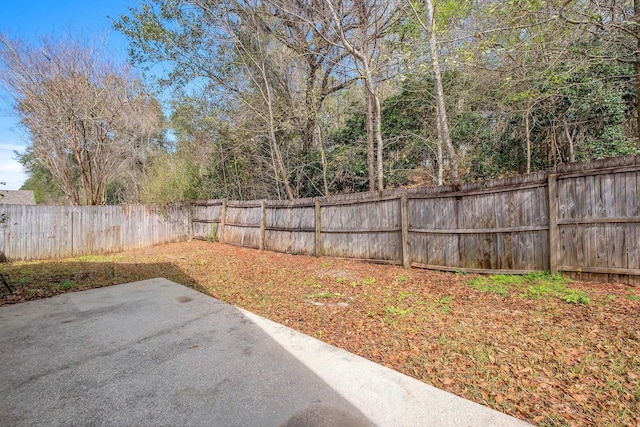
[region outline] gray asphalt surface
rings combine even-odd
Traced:
[[[145,281],[57,296],[52,298],[0,308],[0,426],[38,425],[184,426],[523,426],[528,424],[440,390],[275,323],[165,279],[154,279]]]

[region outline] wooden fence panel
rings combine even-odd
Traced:
[[[57,257],[59,253],[66,254],[72,252],[73,244],[73,234],[71,224],[70,207],[42,207],[38,210],[35,206],[1,205],[0,211],[6,215],[8,219],[6,223],[0,226],[0,248],[8,258],[18,260],[52,258]]]
[[[80,207],[62,206],[30,206],[0,205],[0,212],[9,216],[9,221],[0,227],[0,248],[10,260],[22,260],[47,259],[105,253],[177,241],[183,241],[187,239],[189,225],[187,208],[183,206],[172,206],[162,209],[155,206],[135,206],[131,205],[109,206],[84,206]]]
[[[265,236],[264,249],[294,254],[314,255],[315,251],[315,208],[313,204],[305,204],[301,205],[286,205],[282,206],[274,205],[267,205],[265,208]]]
[[[160,207],[150,204],[153,214],[162,225],[162,234],[154,242],[150,242],[151,245],[157,245],[157,242],[170,242],[185,241],[189,236],[190,221],[189,208],[187,204],[176,204],[172,205],[169,205],[164,213]]]
[[[379,262],[402,263],[402,245],[401,202],[400,198],[384,198],[380,200],[357,200],[340,202],[334,201],[329,201],[321,205],[321,254],[328,256],[347,258],[366,259]]]
[[[218,237],[223,206],[223,202],[219,200],[209,200],[207,201],[191,203],[192,238],[206,240],[216,240]]]
[[[457,230],[458,214],[458,200],[454,197],[440,197],[442,198],[408,199],[409,234],[410,262],[416,264],[439,266],[448,266],[457,267],[461,266],[460,253],[460,244],[459,235],[454,233],[446,233],[447,230]]]
[[[545,184],[540,183],[537,175],[523,188],[511,186],[503,188],[494,187],[485,192],[481,191],[424,195],[416,194],[410,196],[408,211],[410,220],[409,228],[412,266],[450,270],[487,271],[521,271],[544,270],[549,268],[548,198]]]
[[[577,175],[573,173],[558,177],[558,225],[561,238],[561,251],[559,255],[559,270],[571,273],[574,277],[582,279],[629,283],[637,283],[640,275],[639,249],[640,231],[640,199],[638,194],[640,179],[640,170],[626,165],[620,165],[620,159],[611,159],[602,163],[603,168],[582,171],[583,175]]]
[[[104,223],[101,218],[96,218],[101,214],[104,209],[109,209],[108,205],[102,209],[92,206],[86,206],[81,209],[74,209],[72,212],[72,224],[74,240],[73,242],[74,250],[73,255],[89,255],[94,254],[99,242],[102,242],[102,236],[104,232]],[[119,224],[123,222],[121,216],[113,218],[115,223]]]
[[[260,202],[228,202],[226,210],[226,214],[223,235],[223,242],[245,247],[256,248],[260,248],[261,236],[262,210]]]

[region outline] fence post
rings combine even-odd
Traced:
[[[259,250],[264,250],[265,245],[266,223],[266,217],[265,204],[266,206],[265,200],[261,200],[261,213],[260,234]]]
[[[193,238],[193,206],[191,202],[186,202],[186,206],[188,210],[187,213],[187,219],[188,223],[187,227],[188,241],[191,242]]]
[[[548,218],[549,226],[549,245],[550,267],[551,274],[558,274],[559,241],[558,224],[558,202],[557,179],[557,174],[549,174],[548,179],[548,193],[549,201],[548,199],[549,214]]]
[[[400,199],[401,207],[401,225],[402,233],[401,237],[402,245],[402,263],[404,268],[410,268],[411,265],[409,241],[409,229],[408,206],[408,199],[407,195],[406,190],[404,190]]]
[[[322,256],[322,240],[321,231],[322,227],[321,214],[321,207],[320,200],[316,199],[315,202],[315,256],[317,257]]]
[[[219,221],[218,226],[218,241],[222,243],[224,242],[224,231],[226,219],[227,203],[227,199],[223,199],[222,202],[221,212]]]
[[[72,207],[71,210],[71,253],[71,257],[75,256],[75,246],[76,248],[75,241],[75,236],[74,232],[75,232],[74,228],[75,222],[74,213],[75,207]]]

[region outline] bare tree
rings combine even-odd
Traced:
[[[263,25],[257,13],[259,8],[255,5],[233,0],[228,5],[227,14],[220,16],[217,5],[207,0],[191,0],[190,4],[200,10],[206,23],[218,28],[219,33],[214,37],[220,48],[229,55],[239,76],[226,75],[215,79],[224,87],[264,125],[266,139],[269,143],[273,166],[275,182],[283,184],[287,199],[292,200],[296,197],[291,184],[290,175],[277,133],[281,126],[276,115],[276,98],[274,94],[274,87],[278,86],[278,79],[282,79],[283,75],[278,68],[274,59],[282,45],[270,46],[270,35]]]
[[[36,46],[0,34],[0,79],[14,97],[16,111],[30,135],[32,144],[29,148],[35,159],[49,171],[71,204],[105,204],[107,186],[119,173],[137,168],[154,136],[158,134],[161,124],[161,111],[158,103],[146,93],[140,82],[133,77],[130,68],[107,61],[98,48],[70,39],[44,39]]]
[[[364,83],[367,112],[368,160],[370,190],[375,190],[375,170],[377,170],[377,183],[379,191],[384,189],[383,144],[382,131],[382,111],[376,76],[378,61],[381,56],[382,39],[390,29],[395,21],[394,2],[389,2],[377,0],[358,0],[351,2],[341,2],[334,4],[333,0],[323,0],[329,13],[323,22],[329,22],[334,26],[342,47],[354,58],[356,69]],[[374,168],[374,139],[376,147],[377,168]]]
[[[339,47],[339,36],[330,25],[320,22],[314,24],[322,14],[318,12],[322,5],[304,0],[267,0],[266,5],[271,5],[267,19],[260,19],[261,24],[298,57],[302,59],[304,71],[304,109],[300,119],[305,153],[314,145],[320,150],[322,159],[324,195],[329,195],[329,184],[327,180],[326,143],[319,119],[324,103],[328,96],[348,87],[358,79],[356,77],[337,72],[336,69],[345,69],[344,60],[351,55]]]
[[[455,185],[459,184],[460,180],[458,168],[458,157],[450,135],[449,126],[449,122],[446,107],[438,49],[437,26],[434,4],[432,0],[425,0],[426,22],[422,20],[411,2],[409,2],[420,24],[429,37],[429,44],[431,56],[431,63],[434,76],[435,87],[436,109],[439,151],[443,145],[446,150],[449,158],[451,183]],[[439,172],[440,178],[443,174]]]

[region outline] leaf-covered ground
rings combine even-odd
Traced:
[[[621,285],[572,282],[567,284],[557,278],[533,276],[525,280],[487,279],[466,275],[393,267],[354,261],[288,255],[204,242],[192,242],[160,246],[105,256],[93,256],[54,261],[0,264],[0,272],[7,274],[15,290],[0,294],[0,304],[14,303],[60,293],[162,276],[189,286],[448,391],[541,426],[584,425],[640,425],[640,289]]]

